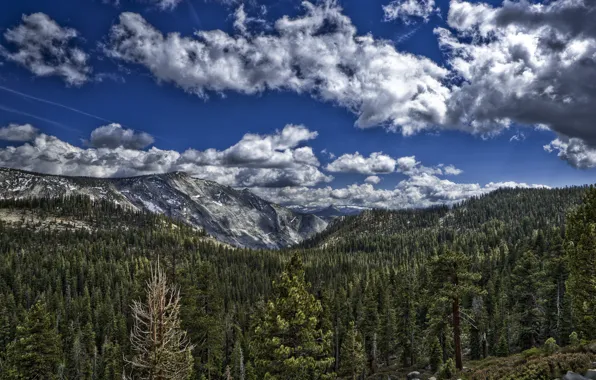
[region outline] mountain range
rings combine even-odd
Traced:
[[[238,247],[260,249],[276,249],[294,245],[323,231],[328,225],[327,221],[313,214],[298,212],[264,200],[246,189],[239,190],[210,181],[194,178],[185,173],[181,172],[125,178],[106,178],[72,177],[41,174],[6,168],[0,168],[0,199],[49,198],[72,195],[85,195],[95,200],[104,199],[137,210],[164,214],[193,226],[202,228],[208,234],[220,241]]]

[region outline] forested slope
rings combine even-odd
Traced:
[[[26,378],[18,364],[27,359],[55,377],[73,379],[121,379],[123,371],[132,372],[127,361],[135,355],[128,338],[134,322],[129,305],[144,297],[146,282],[158,260],[170,281],[181,289],[181,327],[188,333],[193,346],[194,379],[264,379],[267,373],[278,379],[357,378],[366,374],[370,378],[396,378],[405,371],[430,366],[447,378],[457,350],[453,328],[459,328],[464,361],[491,356],[502,356],[544,345],[551,336],[560,347],[595,338],[589,315],[594,305],[581,298],[583,293],[596,299],[596,289],[582,269],[596,264],[591,250],[595,242],[592,226],[596,225],[596,196],[594,191],[585,206],[578,208],[586,188],[548,190],[502,190],[452,208],[392,212],[372,211],[336,222],[329,231],[293,250],[271,251],[230,248],[209,240],[203,232],[162,216],[139,213],[82,197],[38,201],[0,202],[0,210],[38,216],[31,222],[0,221],[0,378]],[[43,351],[32,353],[17,343],[29,339],[55,348],[50,355]],[[308,350],[288,351],[280,348],[287,338],[307,343]],[[45,334],[35,334],[32,320],[47,320]],[[62,229],[41,221],[52,216],[66,221]],[[453,307],[455,299],[461,310],[459,327],[455,326]],[[310,371],[294,378],[296,363]],[[571,212],[571,224],[565,228],[566,215]],[[477,376],[463,371],[459,376]]]

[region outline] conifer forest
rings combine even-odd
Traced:
[[[272,380],[450,378],[475,379],[555,379],[570,371],[585,372],[596,363],[596,189],[590,186],[556,189],[504,189],[449,207],[397,211],[373,210],[335,220],[324,232],[292,248],[280,250],[248,250],[221,244],[200,230],[158,214],[135,212],[107,201],[93,201],[84,196],[0,201],[0,211],[27,215],[18,223],[0,222],[0,379],[145,379]]]

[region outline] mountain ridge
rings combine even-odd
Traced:
[[[324,230],[327,225],[326,221],[312,214],[301,214],[261,198],[246,189],[239,190],[210,181],[192,177],[181,171],[130,177],[103,178],[89,177],[75,177],[36,173],[12,168],[0,168],[0,198],[7,199],[32,198],[47,197],[51,198],[66,195],[85,195],[93,199],[106,199],[120,205],[166,215],[203,229],[210,235],[223,242],[239,247],[262,249],[278,249],[296,244]]]

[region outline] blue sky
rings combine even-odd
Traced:
[[[547,4],[416,0],[313,2],[310,13],[298,0],[230,2],[195,0],[171,1],[163,10],[158,0],[139,1],[65,0],[57,2],[23,0],[0,5],[0,127],[6,128],[0,158],[2,165],[57,174],[113,176],[182,169],[196,176],[239,187],[251,187],[262,196],[281,203],[311,205],[338,203],[393,207],[412,207],[453,202],[494,189],[495,184],[565,186],[594,182],[595,150],[589,108],[594,99],[585,97],[580,81],[556,87],[568,77],[544,79],[553,68],[544,63],[559,53],[548,50],[542,36],[557,34],[566,47],[567,69],[593,80],[594,70],[573,71],[572,64],[594,55],[595,37],[590,30],[575,36],[559,25],[528,25],[522,18],[506,20],[506,11],[513,6],[522,14],[545,16],[578,5],[568,0],[555,0],[559,7]],[[207,75],[198,74],[190,64],[178,65],[176,48],[186,51],[198,38],[193,32],[218,30],[232,40],[244,35],[246,41],[216,54],[236,54],[246,61],[255,53],[277,57],[286,49],[305,49],[300,53],[289,52],[289,67],[300,70],[277,83],[271,76],[288,74],[258,63],[237,69],[238,60],[227,66],[214,61],[196,63],[219,66]],[[147,165],[129,162],[134,150],[147,153],[153,146],[161,152],[200,152],[190,160]],[[297,34],[284,39],[274,23],[284,17],[288,20],[331,21],[298,42]],[[270,145],[267,160],[225,151],[242,140],[246,133],[258,135]],[[371,54],[338,49],[337,56],[309,55],[308,45],[346,37]],[[33,38],[17,40],[51,24],[57,28],[52,35],[61,50],[51,51]],[[376,151],[389,159],[381,169],[360,170],[354,162],[356,151],[366,160]],[[287,143],[274,136],[290,124],[316,134]],[[267,36],[280,48],[272,53],[256,42],[258,36]],[[335,83],[325,83],[327,74],[350,82],[350,88],[338,90]],[[134,139],[150,135],[150,143],[131,148],[123,139]],[[35,131],[24,138],[10,136],[27,124]],[[109,34],[140,26],[145,25],[136,36]],[[347,72],[328,67],[326,57],[348,67]],[[500,66],[516,69],[482,75],[483,69]],[[305,146],[312,149],[307,162],[295,157]],[[168,33],[180,33],[182,48],[166,37]],[[381,69],[366,65],[365,59],[381,59]],[[80,76],[75,79],[61,67],[68,64]],[[84,62],[73,62],[75,49],[85,56]],[[271,155],[284,153],[295,158],[281,161]],[[447,164],[459,169],[455,175],[442,170]],[[23,54],[42,51],[42,56],[23,59]],[[306,71],[321,64],[321,73]],[[240,8],[248,21],[239,23]],[[147,24],[155,34],[147,40]],[[357,42],[364,35],[374,43]],[[208,50],[212,53],[218,49],[212,41]],[[251,79],[264,71],[266,79]],[[309,179],[300,172],[308,165]],[[292,180],[269,180],[275,175]],[[204,154],[209,148],[220,155]],[[377,76],[391,75],[375,83]],[[516,41],[520,33],[529,38]],[[25,20],[29,15],[45,15]],[[352,37],[350,26],[358,30]]]

